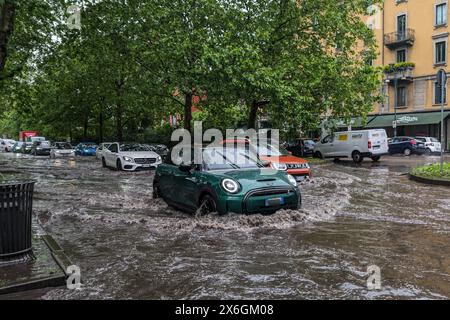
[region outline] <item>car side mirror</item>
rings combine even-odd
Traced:
[[[261,160],[263,166],[266,167],[270,167],[271,163],[270,161],[265,160]]]

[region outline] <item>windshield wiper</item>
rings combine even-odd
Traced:
[[[241,168],[237,165],[233,163],[223,154],[217,151],[218,154],[222,156],[224,160],[228,162],[228,164],[232,166],[232,168],[236,169],[240,169]]]
[[[240,155],[245,157],[247,159],[256,164],[259,168],[263,168],[264,166],[260,163],[257,161],[256,161],[249,156],[245,154],[240,153]]]

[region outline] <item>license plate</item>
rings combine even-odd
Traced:
[[[297,182],[301,182],[307,179],[306,178],[305,176],[295,176],[295,178]]]
[[[265,202],[266,207],[276,206],[283,205],[284,203],[284,198],[274,198],[270,199],[267,199]]]
[[[141,166],[144,168],[148,168],[151,166],[149,164],[145,164]]]
[[[379,150],[380,148],[380,146],[374,146],[373,149],[375,150]]]

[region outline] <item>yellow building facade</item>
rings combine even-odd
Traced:
[[[450,110],[446,89],[442,95],[441,87],[436,83],[436,73],[441,69],[450,71],[450,46],[449,5],[448,0],[385,0],[383,5],[379,8],[374,7],[370,9],[372,15],[366,18],[366,24],[374,30],[378,45],[378,58],[372,62],[374,66],[387,66],[391,65],[384,75],[383,87],[379,89],[385,97],[384,102],[376,105],[369,120],[368,127],[385,127],[391,137],[395,133],[393,127],[397,127],[397,135],[426,136],[440,137],[440,114],[442,97],[444,97],[445,113],[445,146],[449,149],[450,135]]]

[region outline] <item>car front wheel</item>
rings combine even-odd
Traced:
[[[122,165],[120,160],[118,158],[116,165],[118,171],[123,171]]]
[[[426,155],[431,155],[432,153],[431,149],[429,148],[427,148],[426,151]]]
[[[404,155],[406,156],[410,156],[412,152],[411,153],[411,149],[408,149],[408,148],[404,150]]]
[[[321,153],[321,152],[318,151],[314,153],[314,158],[323,159],[323,157]]]
[[[162,197],[161,195],[161,191],[158,183],[155,183],[153,186],[153,199],[157,199]]]
[[[358,151],[354,151],[352,154],[352,158],[355,163],[361,163],[363,161],[363,157],[361,153]]]
[[[197,213],[201,215],[207,215],[214,212],[217,212],[217,205],[216,201],[213,197],[209,195],[205,195],[202,199],[199,207]]]

